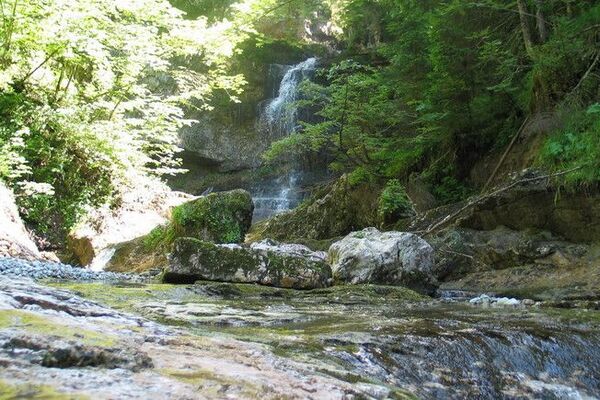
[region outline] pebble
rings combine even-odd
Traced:
[[[152,274],[129,274],[109,272],[104,271],[100,272],[92,271],[87,269],[66,264],[44,261],[31,261],[13,258],[0,257],[0,275],[20,277],[26,277],[34,279],[56,279],[74,281],[127,281],[139,283],[147,282],[152,278]]]

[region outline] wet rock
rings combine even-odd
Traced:
[[[11,338],[1,346],[11,352],[31,352],[29,360],[47,368],[78,368],[91,367],[112,369],[121,368],[136,371],[153,367],[151,358],[143,352],[132,351],[132,349],[106,348],[78,343],[56,340],[50,340],[42,336],[34,336],[27,335]]]
[[[218,245],[189,238],[183,238],[177,240],[174,244],[169,266],[165,269],[162,281],[172,283],[192,283],[197,280],[204,280],[245,283],[257,283],[276,287],[302,289],[320,288],[329,286],[331,278],[331,269],[324,261],[310,257],[281,253],[265,249],[255,249],[234,245]]]
[[[436,281],[432,274],[434,262],[434,249],[425,241],[412,233],[392,232],[381,232],[374,228],[368,228],[362,231],[351,233],[343,239],[333,244],[329,250],[328,259],[332,267],[333,276],[336,281],[355,284],[362,283],[369,283],[405,286],[429,293],[435,286]]]
[[[477,297],[470,299],[469,302],[470,304],[487,306],[491,305],[500,306],[511,307],[518,306],[522,304],[522,302],[514,298],[501,297],[501,298],[489,296],[489,295],[484,294]]]
[[[42,255],[29,235],[20,217],[13,193],[0,181],[0,257],[16,257],[34,260],[43,259]]]

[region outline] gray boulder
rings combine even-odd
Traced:
[[[435,287],[437,281],[433,275],[434,257],[434,249],[425,241],[412,233],[394,232],[381,232],[374,228],[368,228],[361,231],[351,233],[330,247],[328,257],[335,281],[353,284],[371,283],[376,284],[406,286],[429,294]]]
[[[328,287],[331,283],[331,269],[324,261],[302,256],[272,251],[267,249],[249,248],[234,244],[227,244],[219,245],[190,238],[182,238],[175,241],[168,265],[163,274],[163,283],[192,283],[198,280],[204,280],[239,283],[253,283],[284,288],[303,289],[310,289]]]

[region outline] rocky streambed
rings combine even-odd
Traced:
[[[35,282],[27,278],[0,276],[0,398],[60,399],[65,398],[122,399],[275,398],[311,398],[315,399],[406,398],[441,399],[451,398],[562,399],[594,398],[600,395],[600,317],[597,311],[581,309],[569,310],[531,306],[446,299],[435,300],[400,287],[364,285],[343,286],[305,291],[278,289],[255,285],[206,282],[178,286],[127,281],[72,281],[47,279]]]

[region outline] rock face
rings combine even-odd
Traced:
[[[329,259],[335,281],[354,284],[367,283],[407,286],[411,288],[426,292],[430,292],[435,285],[435,279],[432,274],[434,263],[434,249],[425,241],[412,233],[392,232],[381,232],[374,228],[368,228],[361,231],[351,233],[343,239],[333,244],[329,250]]]
[[[581,191],[572,192],[562,191],[546,179],[528,182],[518,185],[512,189],[493,196],[480,203],[459,220],[458,226],[479,230],[492,230],[499,226],[505,226],[515,230],[536,229],[549,231],[570,241],[587,243],[600,241],[600,195]],[[513,180],[533,179],[541,175],[533,170],[526,170],[514,176]]]
[[[162,305],[174,310],[174,317],[188,318],[196,323],[211,313],[210,307],[201,314],[197,295],[189,304],[180,301],[183,288],[170,289],[159,286],[131,287],[85,284],[76,286],[77,291],[104,296],[98,303],[81,298],[77,293],[39,285],[31,280],[0,277],[0,399],[100,399],[162,400],[166,397],[176,399],[257,399],[304,399],[312,397],[322,399],[340,399],[352,396],[364,398],[369,392],[340,379],[315,372],[314,363],[302,362],[274,355],[265,345],[238,340],[229,336],[215,337],[198,335],[180,328],[175,329],[139,316],[131,308],[127,314],[105,306],[107,302],[123,310],[125,293],[139,293],[140,307],[149,317],[154,317],[154,311],[162,313]],[[161,301],[150,303],[147,296],[153,290],[161,298],[167,289],[173,295],[166,304]],[[221,318],[228,308],[211,305]],[[248,312],[248,317],[253,313],[263,317],[267,312]],[[169,316],[163,314],[156,319],[167,320]]]
[[[12,191],[0,182],[0,257],[15,257],[33,260],[43,258],[24,226],[19,214]]]
[[[163,281],[169,283],[192,283],[197,280],[205,280],[241,283],[255,283],[284,288],[305,289],[322,288],[330,285],[331,277],[331,269],[324,261],[308,256],[300,256],[288,253],[271,251],[266,249],[248,248],[237,245],[217,245],[190,238],[181,238],[175,242],[170,258],[170,265],[164,270]]]
[[[209,116],[202,116],[190,127],[182,130],[180,134],[181,146],[188,151],[200,156],[208,162],[216,165],[219,171],[223,172],[236,171],[242,169],[250,169],[258,167],[261,162],[260,154],[268,148],[269,142],[260,137],[254,126],[254,121],[242,120],[232,117],[230,121],[224,122]]]
[[[107,206],[93,212],[88,219],[72,230],[67,238],[67,247],[73,256],[73,261],[88,267],[103,250],[118,243],[126,242],[147,234],[158,226],[168,222],[172,206],[177,206],[193,198],[192,196],[172,191],[162,184],[140,177],[138,181],[140,182],[139,187],[130,190],[122,194],[122,203],[116,211]]]
[[[515,231],[502,226],[488,232],[456,227],[451,227],[428,240],[436,251],[436,260],[435,273],[439,280],[453,280],[470,273],[507,269],[527,265],[546,265],[561,268],[589,263],[597,260],[588,245],[571,243],[555,237],[549,232],[537,232]]]
[[[267,238],[289,242],[297,242],[304,239],[315,240],[322,240],[340,237],[354,231],[378,224],[379,220],[377,209],[373,206],[377,201],[381,188],[370,184],[351,185],[346,176],[342,177],[335,183],[315,194],[313,198],[304,202],[297,208],[287,213],[279,215],[256,226],[250,236],[256,240]]]
[[[500,295],[507,295],[540,300],[583,300],[600,298],[600,248],[596,245],[568,242],[545,231],[516,231],[503,227],[488,231],[478,231],[470,229],[451,227],[431,238],[430,242],[436,251],[435,276],[442,282],[440,290],[447,291],[490,292]]]

